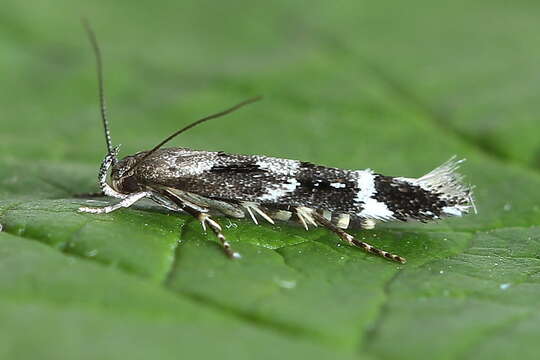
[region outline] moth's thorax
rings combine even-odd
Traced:
[[[128,194],[144,190],[148,182],[153,183],[158,179],[167,175],[171,168],[177,165],[180,169],[184,163],[189,168],[189,162],[183,161],[183,157],[192,153],[191,149],[172,148],[174,149],[160,149],[145,159],[148,151],[144,151],[125,157],[113,165],[111,172],[111,186],[117,191],[124,194]]]
[[[130,168],[135,164],[138,157],[140,153],[133,156],[128,156],[120,160],[120,161],[113,165],[111,172],[111,186],[117,191],[124,194],[128,194],[136,192],[143,190],[134,173],[136,173]]]

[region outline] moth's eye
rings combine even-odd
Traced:
[[[136,192],[141,190],[139,183],[136,180],[134,176],[126,176],[128,177],[123,177],[117,180],[116,183],[118,191],[122,193],[127,193],[125,194]]]

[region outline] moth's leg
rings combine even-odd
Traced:
[[[80,212],[94,213],[95,214],[109,213],[116,210],[129,207],[139,200],[145,197],[149,197],[151,194],[151,192],[140,192],[138,193],[130,194],[125,198],[121,201],[119,203],[104,207],[100,208],[85,207],[81,207],[77,210]]]
[[[214,233],[220,242],[224,251],[229,258],[234,259],[240,258],[242,256],[237,252],[233,251],[229,243],[226,239],[222,232],[222,228],[219,223],[212,219],[208,213],[202,212],[186,206],[184,210],[196,218],[200,221],[205,232],[208,226]]]
[[[231,258],[241,258],[240,254],[232,250],[230,244],[223,235],[221,226],[207,213],[208,209],[200,207],[198,205],[190,204],[176,194],[164,189],[153,194],[157,201],[162,197],[164,197],[163,201],[167,202],[171,202],[181,209],[194,217],[200,221],[205,232],[207,230],[207,224],[219,240],[227,256]],[[194,208],[193,206],[197,206],[198,208]]]
[[[360,248],[369,253],[371,253],[387,259],[402,263],[406,263],[406,259],[398,255],[393,254],[377,248],[365,242],[358,240],[353,236],[349,234],[315,211],[311,211],[311,216],[320,224],[335,233],[343,240],[353,246]]]
[[[241,256],[239,253],[232,250],[230,244],[226,239],[222,232],[221,226],[215,221],[206,213],[199,213],[198,218],[202,225],[206,231],[206,225],[208,225],[214,233],[219,240],[226,254],[231,258],[240,258]]]
[[[318,225],[313,216],[314,210],[310,208],[306,207],[298,207],[296,208],[295,209],[295,213],[301,223],[306,230],[309,230],[309,225],[313,225],[315,227],[319,226]]]
[[[253,211],[262,217],[270,223],[275,224],[274,220],[262,210],[258,204],[254,202],[241,202],[240,204],[245,208],[250,216],[254,223],[258,225],[258,222],[256,217]]]

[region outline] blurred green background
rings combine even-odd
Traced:
[[[538,90],[540,82],[540,4],[535,1],[278,1],[41,1],[27,2],[6,0],[0,10],[0,70],[1,74],[0,120],[0,258],[0,359],[93,359],[204,358],[265,359],[288,358],[335,359],[536,359],[538,354],[540,277],[540,132]],[[232,243],[245,256],[241,262],[228,262],[215,242],[190,218],[161,212],[148,203],[102,216],[75,213],[84,200],[73,198],[72,193],[97,190],[96,174],[105,149],[98,108],[94,57],[79,19],[84,16],[93,24],[102,48],[113,142],[122,144],[121,155],[147,149],[181,126],[255,95],[264,95],[265,100],[224,118],[193,129],[172,142],[177,146],[294,158],[342,168],[370,168],[388,175],[419,177],[455,154],[468,159],[461,170],[474,186],[479,214],[432,224],[385,224],[372,231],[356,232],[361,238],[408,258],[409,263],[401,267],[340,244],[336,237],[321,229],[308,232],[293,226],[257,226],[245,221],[221,220]]]

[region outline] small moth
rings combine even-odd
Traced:
[[[100,107],[108,152],[101,165],[98,178],[101,190],[107,196],[121,199],[119,203],[101,208],[81,207],[80,212],[99,214],[129,207],[140,199],[147,198],[174,212],[188,213],[199,220],[204,230],[209,227],[219,240],[224,251],[229,258],[239,258],[240,254],[234,251],[222,232],[222,228],[212,215],[217,214],[235,218],[250,217],[256,225],[261,218],[274,225],[275,221],[297,221],[307,229],[322,226],[335,233],[344,241],[367,252],[404,264],[405,258],[377,248],[356,238],[344,230],[352,227],[371,229],[377,222],[414,220],[425,222],[452,216],[461,216],[475,209],[471,187],[462,182],[462,176],[456,172],[460,162],[453,158],[424,176],[413,178],[384,176],[371,170],[348,170],[323,166],[301,161],[254,155],[229,154],[221,151],[206,151],[175,147],[162,149],[163,145],[179,134],[205,121],[225,115],[259,99],[250,99],[221,112],[201,119],[175,132],[152,149],[117,159],[119,148],[112,145],[106,111],[100,51],[93,30],[84,23],[95,53],[98,72]]]

